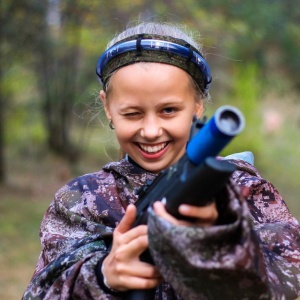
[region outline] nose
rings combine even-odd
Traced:
[[[161,122],[159,118],[155,116],[148,116],[144,118],[142,127],[140,133],[143,138],[150,141],[153,141],[162,135],[163,131],[161,124]]]

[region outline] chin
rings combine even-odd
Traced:
[[[166,165],[168,164],[156,163],[147,163],[144,162],[140,163],[140,166],[144,169],[150,172],[155,173],[160,173],[162,170],[167,168],[170,164]]]

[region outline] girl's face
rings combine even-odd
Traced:
[[[195,92],[190,79],[186,72],[177,67],[171,65],[156,63],[138,63],[120,68],[112,77],[110,83],[111,90],[107,99],[105,91],[101,91],[100,95],[104,105],[107,117],[112,120],[120,146],[133,160],[143,168],[151,172],[159,172],[176,162],[185,152],[186,144],[188,140],[193,116],[196,114],[199,118],[203,111],[203,107],[202,103],[196,103],[195,98]]]

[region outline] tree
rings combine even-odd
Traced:
[[[80,61],[80,33],[82,21],[84,14],[79,8],[80,1],[65,1],[65,5],[62,11],[58,5],[60,3],[56,1],[49,1],[49,9],[44,11],[44,17],[40,29],[40,38],[34,51],[34,67],[38,81],[38,86],[43,103],[43,108],[45,123],[47,130],[47,142],[50,150],[66,158],[71,161],[75,161],[78,157],[79,152],[72,143],[70,139],[69,129],[71,125],[70,116],[72,112],[72,106],[76,98],[77,88],[77,84]],[[54,14],[53,9],[56,9],[56,19],[53,24],[49,19],[49,15]],[[57,5],[55,8],[51,3]],[[73,10],[78,13],[72,13]]]
[[[267,79],[276,77],[282,80],[287,78],[294,88],[300,91],[300,77],[295,75],[300,66],[299,52],[300,30],[299,24],[300,18],[300,9],[293,0],[268,0],[264,1],[256,0],[251,1],[235,0],[236,1],[228,0],[221,1],[219,0],[203,1],[203,3],[193,0],[193,6],[199,8],[205,9],[207,15],[212,15],[211,22],[213,25],[216,21],[221,19],[222,27],[219,26],[222,32],[221,46],[226,47],[226,51],[229,56],[239,60],[256,63],[258,64],[263,78]]]
[[[41,16],[41,5],[35,5],[40,1],[28,0],[19,0],[13,1],[3,0],[1,2],[0,23],[1,27],[0,32],[0,108],[0,180],[2,183],[5,179],[5,159],[4,155],[5,141],[5,115],[10,92],[4,85],[5,77],[9,72],[10,69],[16,61],[20,61],[27,58],[31,48],[34,35],[38,27],[36,23],[39,23],[39,18],[34,18],[30,19],[30,15],[28,15],[28,11],[35,16]],[[37,28],[33,31],[31,28]]]

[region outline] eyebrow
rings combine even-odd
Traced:
[[[184,99],[182,100],[178,99],[177,101],[173,99],[172,100],[168,100],[164,101],[164,100],[159,103],[158,106],[175,106],[184,104]]]
[[[167,106],[179,106],[183,105],[185,101],[184,100],[179,98],[175,99],[173,96],[172,99],[168,100],[167,98],[166,100],[162,99],[155,107],[157,108]],[[143,108],[141,105],[132,105],[129,103],[122,103],[119,107],[119,111],[122,112],[129,110],[137,110]]]

